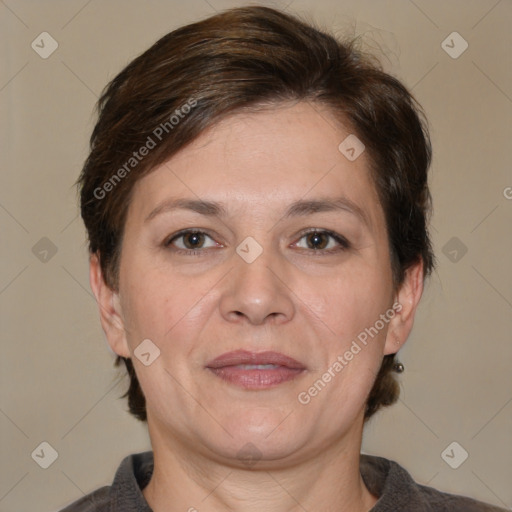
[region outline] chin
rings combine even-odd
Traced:
[[[281,459],[294,453],[301,444],[300,439],[304,434],[304,421],[298,422],[291,410],[285,412],[273,409],[259,407],[254,409],[248,409],[241,412],[235,417],[232,416],[223,420],[222,424],[231,435],[223,435],[217,446],[225,456],[243,459],[244,457],[253,458],[262,458],[266,460],[272,460]]]
[[[222,460],[224,464],[228,461],[232,465],[238,467],[256,468],[260,470],[265,469],[275,469],[277,461],[281,461],[280,466],[284,458],[292,460],[297,453],[298,447],[293,439],[276,439],[262,438],[255,439],[251,436],[241,436],[231,440],[227,445],[219,444],[210,447]]]

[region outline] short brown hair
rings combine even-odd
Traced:
[[[370,161],[371,173],[386,219],[394,284],[397,288],[403,281],[407,268],[422,260],[425,277],[432,271],[434,259],[427,228],[431,200],[427,182],[427,172],[431,158],[430,140],[421,108],[403,84],[382,70],[377,63],[357,49],[355,41],[342,41],[292,16],[271,8],[256,6],[231,9],[196,23],[182,27],[166,35],[128,65],[107,85],[98,102],[98,120],[90,140],[90,152],[78,181],[81,197],[81,214],[88,232],[90,252],[98,254],[105,281],[113,289],[117,289],[123,230],[132,191],[137,180],[193,141],[205,130],[230,114],[289,101],[306,101],[325,106],[358,136],[365,146]],[[394,374],[395,354],[384,356],[380,370],[366,403],[365,421],[381,407],[396,402],[400,393]],[[124,397],[128,396],[129,410],[138,419],[146,421],[145,399],[130,359],[117,356],[115,366],[124,361],[130,380],[130,386]],[[161,127],[157,144],[142,158],[135,159],[134,153],[154,139],[156,127]]]

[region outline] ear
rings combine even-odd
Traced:
[[[384,350],[385,355],[396,353],[405,343],[412,329],[414,321],[414,317],[423,291],[423,262],[421,258],[420,261],[411,266],[407,271],[403,282],[398,291],[393,308],[395,312],[395,316],[390,320],[385,343]]]
[[[131,357],[126,338],[126,333],[121,310],[118,293],[111,289],[105,282],[101,268],[99,258],[97,254],[90,255],[89,270],[90,284],[98,305],[99,306],[100,320],[109,345],[113,352],[119,355],[127,358]]]

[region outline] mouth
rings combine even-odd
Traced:
[[[296,360],[281,353],[269,351],[256,353],[242,350],[225,353],[206,364],[206,368],[218,377],[230,383],[245,389],[263,389],[273,387],[294,379],[307,370],[305,366]]]

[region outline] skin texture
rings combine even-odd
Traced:
[[[164,164],[137,182],[128,212],[121,256],[118,292],[105,286],[96,255],[90,258],[90,282],[99,304],[102,324],[113,352],[132,359],[147,401],[148,427],[155,458],[154,475],[143,493],[154,512],[196,509],[203,511],[238,510],[298,511],[305,510],[368,512],[377,500],[365,487],[358,471],[365,401],[385,354],[397,352],[408,337],[423,287],[421,262],[410,269],[400,290],[394,290],[384,215],[369,175],[365,152],[351,163],[337,148],[349,133],[321,106],[301,102],[255,113],[235,114],[214,126]],[[307,369],[297,378],[268,390],[246,390],[224,381],[204,367],[211,359],[234,349],[281,352],[301,362]],[[398,300],[403,307],[306,406],[298,402],[298,393],[308,390],[349,347],[360,332],[374,324]],[[294,201],[344,196],[360,208],[366,221],[352,211],[340,210],[284,218],[285,209]],[[152,211],[171,197],[222,201],[228,214],[218,218],[183,209],[162,211],[145,222]],[[145,338],[160,348],[160,357],[146,367],[132,353]],[[256,260],[249,264],[236,253],[237,246],[250,235],[264,250]],[[349,240],[346,249],[326,234],[315,240],[301,232],[312,229],[333,231]],[[203,240],[182,237],[166,245],[172,235],[188,227],[206,232]],[[249,466],[238,453],[249,442],[259,460]],[[194,242],[200,255],[180,254],[177,249],[192,250]]]

